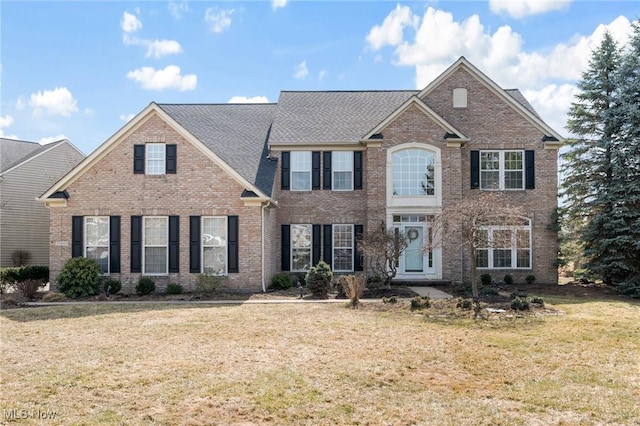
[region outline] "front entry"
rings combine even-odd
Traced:
[[[431,217],[422,215],[393,215],[393,226],[403,234],[407,242],[407,246],[398,260],[398,268],[396,278],[405,279],[432,279],[439,278],[438,268],[436,266],[436,257],[440,251],[433,248],[433,231],[432,224],[427,220]]]

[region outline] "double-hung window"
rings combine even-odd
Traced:
[[[333,224],[333,270],[337,272],[349,272],[353,271],[353,263],[354,259],[353,255],[354,251],[353,225],[349,224]]]
[[[522,225],[516,226],[487,226],[480,229],[477,236],[478,246],[476,252],[477,264],[478,268],[499,269],[527,269],[531,268],[531,228],[530,221],[526,220]]]
[[[354,164],[353,155],[353,151],[334,151],[332,154],[332,169],[333,177],[332,181],[333,185],[333,190],[338,191],[353,191],[353,168]]]
[[[85,233],[85,257],[96,261],[104,274],[109,274],[109,216],[86,216],[84,221]]]
[[[144,222],[143,227],[144,231],[143,236],[143,257],[144,261],[143,266],[144,266],[143,273],[147,275],[164,275],[168,273],[168,217],[152,217],[144,217]]]
[[[312,234],[312,225],[308,224],[291,224],[291,271],[306,271],[310,268],[311,264]]]
[[[150,175],[158,175],[165,174],[166,169],[166,165],[165,161],[166,157],[166,145],[162,143],[147,143],[146,146],[146,173]]]
[[[291,163],[290,167],[291,173],[291,191],[311,191],[311,172],[312,166],[311,155],[311,151],[291,151]]]
[[[524,155],[524,151],[502,151],[480,151],[480,188],[487,190],[517,190],[524,189],[524,185],[525,181],[524,176],[525,172]]]
[[[227,229],[227,217],[202,217],[202,268],[204,273],[221,276],[227,274]]]

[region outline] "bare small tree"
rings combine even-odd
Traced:
[[[521,207],[507,204],[502,193],[491,191],[481,193],[475,197],[468,197],[444,207],[441,213],[436,216],[434,222],[434,232],[436,244],[440,244],[444,241],[448,244],[455,244],[460,249],[467,250],[471,263],[471,276],[472,294],[475,299],[479,297],[478,286],[477,261],[478,249],[491,249],[510,248],[512,244],[512,231],[507,228],[522,225],[525,215]],[[494,232],[491,239],[486,229],[490,226],[498,226],[505,227],[504,232]]]
[[[396,275],[399,263],[399,257],[406,249],[408,245],[408,241],[403,232],[396,228],[387,229],[383,221],[379,227],[368,233],[358,242],[358,246],[360,253],[363,258],[363,264],[371,271],[377,275],[385,278],[385,285],[390,285],[391,281]]]

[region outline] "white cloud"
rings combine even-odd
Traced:
[[[42,115],[44,113],[54,115],[69,116],[78,110],[77,101],[66,87],[59,88],[57,87],[53,90],[44,90],[30,95],[29,106],[33,107],[33,115],[37,117]]]
[[[574,36],[569,40],[543,52],[524,51],[522,37],[509,26],[505,25],[493,30],[484,27],[478,15],[472,15],[461,21],[456,21],[451,13],[429,7],[422,16],[414,15],[401,7],[395,7],[381,25],[372,27],[366,39],[371,50],[378,51],[389,45],[393,50],[393,60],[396,65],[414,67],[416,74],[416,88],[422,89],[462,55],[503,88],[519,88],[544,119],[560,133],[563,129],[568,109],[575,93],[574,83],[580,79],[582,72],[587,69],[592,50],[598,47],[605,29],[622,45],[631,33],[631,24],[627,18],[620,16],[609,24],[597,26],[591,34]],[[379,61],[379,53],[373,59]]]
[[[120,120],[126,122],[128,122],[135,117],[135,114],[121,114],[119,117]]]
[[[44,145],[62,140],[68,138],[63,134],[59,134],[59,135],[51,137],[44,137],[40,139],[39,139],[38,143],[42,145]]]
[[[394,10],[386,17],[381,25],[372,28],[366,39],[370,46],[375,50],[377,50],[386,45],[397,46],[403,41],[403,33],[406,26],[415,27],[419,21],[419,17],[412,14],[411,9],[407,6],[401,6],[398,4]]]
[[[0,116],[0,128],[7,127],[9,127],[13,122],[13,117],[9,115],[4,115],[6,116]]]
[[[286,6],[288,2],[288,0],[271,0],[271,5],[273,10],[275,10],[279,8],[282,8]]]
[[[234,96],[227,102],[231,104],[246,103],[252,104],[261,103],[269,103],[268,97],[264,96],[256,96],[252,97],[238,96]]]
[[[308,67],[307,66],[306,61],[303,61],[295,67],[294,73],[294,77],[297,79],[305,79],[309,73]]]
[[[150,57],[159,58],[166,55],[182,53],[181,45],[177,41],[171,40],[155,40],[153,41],[143,41],[148,47],[146,58]]]
[[[183,15],[183,13],[189,11],[189,9],[186,1],[183,1],[179,2],[171,0],[168,4],[168,8],[172,15],[177,19],[181,19]]]
[[[526,16],[546,13],[547,12],[566,9],[573,0],[489,0],[489,5],[492,12],[499,14],[503,12],[512,17],[518,19]]]
[[[328,74],[326,70],[321,70],[318,75],[318,79],[321,81],[322,81],[326,78]]]
[[[195,74],[181,75],[180,67],[174,65],[170,65],[162,69],[157,70],[152,67],[144,67],[131,71],[127,73],[126,77],[139,83],[144,90],[154,90],[175,89],[180,91],[195,90],[197,83],[197,77]]]
[[[231,15],[234,13],[234,9],[220,9],[216,7],[206,8],[205,17],[205,21],[208,25],[211,31],[215,33],[220,33],[232,25]]]
[[[142,23],[136,16],[125,11],[123,14],[123,17],[121,21],[121,28],[125,33],[129,33],[134,32],[142,28]]]

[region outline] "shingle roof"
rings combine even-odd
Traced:
[[[302,92],[292,91],[281,92],[269,142],[273,144],[308,144],[357,142],[365,135],[411,97],[419,92],[414,90],[403,90],[401,91],[338,91],[320,92],[306,91]]]
[[[253,184],[267,196],[271,196],[276,168],[276,162],[267,158],[268,153],[266,141],[268,137],[276,108],[276,104],[158,104],[158,106],[195,137],[207,146],[217,155],[244,178]]]
[[[34,156],[60,143],[64,142],[64,140],[45,145],[40,145],[39,143],[10,139],[0,138],[0,173],[4,173],[4,172]]]
[[[506,89],[505,92],[515,99],[518,102],[530,112],[538,118],[541,118],[533,107],[519,90],[520,89]]]

